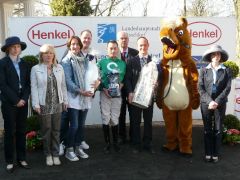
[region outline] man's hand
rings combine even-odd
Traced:
[[[16,104],[17,107],[21,107],[25,106],[26,102],[22,99]]]
[[[104,88],[103,87],[103,91],[105,95],[109,98],[113,98],[109,95],[108,90],[109,89]]]
[[[133,93],[129,93],[128,97],[128,101],[131,105],[133,98],[134,94]]]

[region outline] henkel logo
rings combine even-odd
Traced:
[[[27,35],[29,40],[34,44],[38,46],[41,46],[46,43],[54,45],[54,47],[58,47],[65,46],[67,42],[68,39],[75,34],[74,30],[69,26],[63,23],[59,22],[51,21],[46,21],[48,22],[43,22],[33,25],[28,31]]]
[[[200,21],[198,22],[194,22],[190,23],[188,27],[190,34],[192,38],[192,45],[199,46],[206,46],[212,44],[216,42],[221,38],[222,34],[221,30],[218,26],[214,24],[209,22]]]

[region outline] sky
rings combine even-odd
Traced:
[[[180,15],[183,10],[184,4],[184,0],[149,0],[148,8],[148,12],[147,16],[163,17],[176,16]],[[220,12],[220,16],[228,16],[232,15],[233,7],[233,5],[232,0],[216,0],[214,1],[208,0],[209,3],[211,8],[213,8],[213,10],[218,11]],[[142,16],[143,14],[143,9],[145,6],[145,2],[148,0],[124,0],[124,2],[119,4],[125,7],[130,5],[131,10],[130,8],[131,14],[130,12],[128,16]],[[191,5],[193,1],[194,0],[186,0],[187,7]],[[91,4],[95,4],[97,0],[91,0]]]
[[[163,17],[176,16],[180,15],[183,10],[183,8],[184,0],[149,0],[148,8],[148,12],[147,16],[154,17]],[[142,16],[143,14],[143,9],[145,6],[145,2],[148,0],[124,0],[124,2],[120,4],[119,8],[128,7],[130,10],[129,9],[127,13],[126,12],[127,16]],[[209,0],[209,3],[213,3],[214,4],[210,4],[213,9],[214,7],[214,10],[219,10],[220,12],[220,16],[229,16],[233,13],[230,12],[233,11],[232,0],[217,0],[213,1]],[[41,5],[40,9],[44,9],[45,13],[43,14],[50,14],[51,11],[49,7]],[[187,6],[191,6],[192,1],[194,0],[186,0]],[[92,5],[96,4],[97,0],[91,0],[91,5]],[[48,3],[52,0],[38,0],[47,3]],[[39,3],[38,6],[40,6]]]

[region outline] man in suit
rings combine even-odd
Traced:
[[[120,51],[119,52],[119,57],[121,57],[121,59],[127,63],[128,60],[134,57],[138,54],[138,51],[135,49],[128,47],[129,40],[128,33],[124,31],[119,31],[117,34],[117,38],[119,46]],[[124,144],[125,143],[127,138],[126,131],[126,108],[128,107],[128,111],[130,112],[130,106],[128,106],[127,98],[127,95],[125,86],[124,85],[121,91],[122,101],[119,119],[119,131],[120,143]],[[130,128],[129,132],[130,140],[131,142],[132,123],[130,120]],[[130,113],[129,114],[130,117]]]
[[[149,107],[145,109],[132,105],[131,105],[131,109],[130,122],[131,120],[133,125],[132,132],[132,138],[133,148],[133,153],[137,153],[141,151],[142,146],[141,145],[141,131],[140,127],[141,121],[141,116],[143,113],[144,125],[143,145],[143,149],[151,153],[155,153],[152,149],[151,140],[152,142],[152,128],[153,106],[153,100],[152,103]],[[137,45],[139,52],[139,54],[133,58],[128,61],[126,74],[125,79],[126,77],[125,86],[127,91],[128,97],[128,102],[131,104],[133,99],[134,91],[136,85],[142,68],[143,66],[151,61],[151,56],[148,55],[148,51],[149,45],[148,41],[146,37],[140,37],[137,41]]]
[[[28,112],[28,100],[30,93],[30,71],[29,67],[19,56],[21,52],[27,47],[26,43],[20,41],[19,37],[14,36],[6,39],[5,44],[1,48],[2,52],[6,52],[6,56],[0,60],[0,96],[2,103],[1,109],[4,121],[4,128],[5,132],[4,137],[4,144],[5,160],[7,164],[6,169],[11,174],[14,170],[14,147],[16,147],[16,154],[17,162],[19,166],[26,169],[30,168],[26,160],[26,141],[25,134],[26,124],[26,120]]]

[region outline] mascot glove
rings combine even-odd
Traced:
[[[162,109],[162,105],[163,101],[161,98],[157,98],[156,101],[156,103],[159,109]]]
[[[191,102],[192,109],[198,109],[198,108],[200,104],[200,98],[198,97],[196,97],[192,99],[192,104]]]

